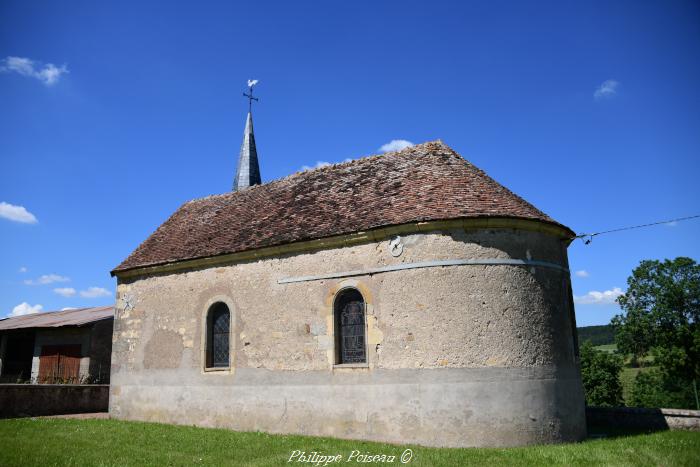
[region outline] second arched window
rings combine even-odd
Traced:
[[[230,366],[229,344],[230,328],[230,313],[226,304],[220,302],[215,304],[210,308],[207,319],[207,351],[206,353],[207,367],[212,368],[225,368]]]

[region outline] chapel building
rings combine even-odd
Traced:
[[[506,446],[579,440],[586,435],[583,392],[579,370],[575,320],[566,250],[574,233],[501,185],[440,141],[307,171],[262,184],[252,123],[249,113],[233,191],[186,202],[111,273],[118,278],[112,361],[110,415],[116,418],[282,433],[317,435],[436,446]]]

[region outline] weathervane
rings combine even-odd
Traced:
[[[243,93],[243,96],[247,97],[249,101],[249,112],[253,111],[252,110],[252,102],[253,100],[257,102],[259,99],[255,97],[253,97],[253,88],[258,82],[259,81],[254,79],[252,80],[249,79],[247,82],[249,90],[248,93]]]

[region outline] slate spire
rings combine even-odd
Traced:
[[[233,191],[239,191],[254,185],[261,185],[261,179],[255,140],[253,129],[252,112],[252,100],[259,100],[253,96],[253,86],[257,84],[257,80],[248,80],[249,92],[242,94],[249,98],[249,111],[247,117],[235,178],[232,186]]]

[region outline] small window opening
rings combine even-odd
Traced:
[[[230,366],[229,344],[230,332],[230,313],[226,304],[220,302],[213,305],[210,309],[207,318],[207,343],[206,360],[208,368],[226,368]]]
[[[365,327],[365,302],[360,292],[355,289],[345,289],[337,295],[334,305],[335,335],[336,345],[336,364],[361,363],[366,363]]]

